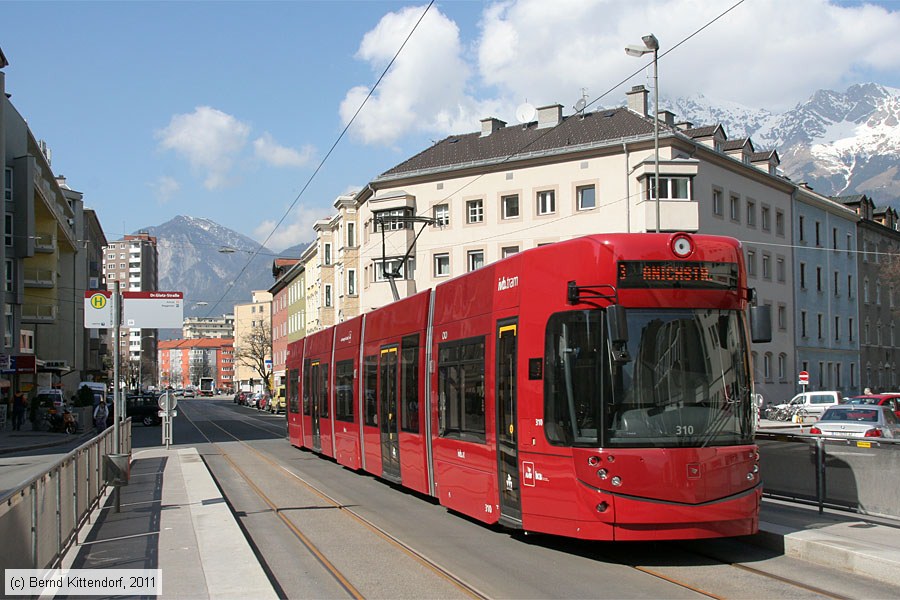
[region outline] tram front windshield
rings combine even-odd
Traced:
[[[695,447],[752,443],[754,416],[752,409],[747,344],[738,311],[699,309],[627,309],[628,339],[626,347],[614,347],[607,335],[604,310],[573,311],[554,314],[547,323],[545,354],[545,431],[549,442],[558,445],[596,447]]]

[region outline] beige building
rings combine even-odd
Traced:
[[[252,298],[250,303],[238,304],[234,306],[234,373],[235,389],[261,391],[265,386],[258,372],[239,358],[241,352],[248,352],[251,347],[250,337],[256,328],[263,327],[271,333],[272,294],[268,291],[262,290],[252,292]],[[270,346],[266,356],[268,360],[272,359]]]
[[[183,339],[216,338],[232,338],[234,334],[235,315],[231,314],[227,314],[220,317],[188,317],[183,320]]]
[[[442,281],[526,249],[587,234],[607,232],[653,232],[658,224],[661,232],[686,231],[731,235],[744,242],[747,253],[756,256],[764,250],[783,263],[785,279],[750,277],[761,304],[790,305],[792,296],[789,254],[792,193],[796,186],[777,173],[778,158],[774,152],[756,152],[749,140],[728,140],[722,127],[694,128],[690,123],[675,123],[671,112],[659,116],[659,203],[653,195],[656,169],[653,118],[647,114],[647,91],[640,85],[628,93],[628,107],[564,116],[560,104],[537,109],[537,121],[511,126],[492,118],[482,120],[481,132],[448,137],[379,176],[355,197],[362,238],[359,253],[362,278],[361,310],[367,311],[393,301],[388,274],[395,274],[400,298],[434,286]],[[775,400],[789,398],[793,389],[793,337],[790,322],[775,328],[773,342],[754,346],[755,352],[785,354],[785,379],[769,381],[757,376],[758,391]]]

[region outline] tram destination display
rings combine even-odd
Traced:
[[[617,266],[617,285],[621,288],[680,288],[703,289],[736,289],[738,284],[738,267],[736,263],[718,262],[676,261],[618,261]]]

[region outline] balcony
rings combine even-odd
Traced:
[[[56,242],[55,236],[51,233],[45,232],[36,232],[32,239],[34,240],[34,248],[36,252],[49,253],[55,252]]]
[[[37,303],[22,304],[22,323],[51,323],[56,320],[58,308],[55,304]]]
[[[50,269],[25,268],[23,271],[24,286],[32,288],[54,288],[56,281],[56,274],[54,270]]]

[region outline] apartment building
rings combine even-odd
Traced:
[[[66,187],[64,178],[57,179],[52,172],[50,151],[45,143],[36,139],[25,120],[17,111],[6,92],[5,74],[0,71],[0,161],[3,167],[3,197],[4,203],[3,242],[0,253],[5,275],[1,301],[4,318],[0,322],[0,394],[7,399],[12,391],[54,386],[71,396],[84,374],[83,292],[88,284],[86,258],[82,195]],[[4,55],[0,51],[0,70],[8,64]]]
[[[284,258],[276,258],[273,262],[272,276],[277,280],[268,290],[272,297],[271,335],[272,340],[273,386],[276,390],[280,386],[285,384],[286,378],[286,365],[288,344],[301,336],[290,330],[290,322],[292,299],[291,286],[301,270],[296,268],[299,263],[299,259]]]
[[[900,316],[898,312],[900,300],[899,290],[895,289],[896,277],[889,277],[884,269],[892,268],[896,270],[897,258],[900,254],[900,220],[896,209],[889,207],[877,207],[872,199],[865,195],[852,195],[834,198],[856,213],[859,218],[856,251],[856,258],[858,266],[857,290],[859,310],[857,325],[859,333],[860,388],[868,388],[878,391],[900,391],[900,348]]]
[[[784,308],[782,324],[774,329],[772,343],[754,345],[756,390],[776,402],[792,397],[796,372],[792,315],[793,295],[791,258],[793,201],[796,185],[779,175],[777,153],[755,148],[749,139],[729,140],[722,126],[695,127],[689,123],[676,123],[673,113],[659,114],[659,198],[654,197],[656,169],[653,118],[647,111],[647,89],[638,85],[627,94],[627,107],[563,116],[561,104],[537,108],[537,121],[510,126],[496,118],[482,119],[480,132],[450,136],[380,175],[355,196],[360,230],[361,311],[366,311],[392,302],[391,277],[401,298],[525,249],[587,234],[609,232],[654,232],[658,227],[661,232],[687,231],[734,236],[744,244],[752,286],[760,303]]]
[[[183,320],[182,337],[186,339],[213,338],[234,338],[234,326],[235,318],[233,314],[226,314],[219,317],[188,317]]]
[[[87,281],[86,290],[94,290],[105,289],[105,278],[103,272],[103,261],[104,249],[108,243],[96,212],[86,206],[83,211],[83,234],[80,253],[84,254]],[[108,374],[103,360],[109,355],[109,329],[87,329],[84,334],[85,338],[83,352],[84,361],[82,381],[106,381]]]
[[[114,290],[117,281],[120,291],[158,291],[158,255],[157,238],[144,231],[132,235],[125,235],[122,239],[109,243],[104,249],[103,265],[108,290]],[[140,381],[147,385],[156,385],[156,375],[158,371],[157,356],[158,331],[154,329],[125,328],[119,341],[121,359],[137,366]]]
[[[267,290],[252,291],[250,303],[238,304],[234,306],[235,322],[234,355],[234,383],[235,389],[254,391],[261,391],[272,385],[271,381],[267,384],[262,377],[260,371],[271,374],[272,354],[272,331],[271,327],[272,303],[272,294]],[[260,369],[260,361],[267,365],[269,369]]]
[[[158,376],[161,388],[171,387],[176,389],[192,387],[199,390],[201,378],[212,377],[215,381],[216,388],[222,390],[230,390],[234,388],[234,339],[217,337],[159,341],[158,362],[160,369]]]

